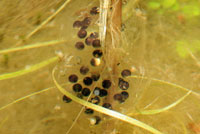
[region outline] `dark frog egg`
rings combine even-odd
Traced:
[[[82,66],[80,69],[80,73],[84,75],[85,75],[89,72],[89,68],[85,66]]]
[[[111,84],[111,81],[109,80],[104,80],[102,83],[102,87],[104,88],[108,88],[106,89],[110,88]]]
[[[88,45],[92,45],[92,43],[94,39],[90,37],[88,37],[85,39],[85,43]]]
[[[85,113],[88,114],[93,114],[94,112],[94,110],[87,108],[86,110],[85,108]]]
[[[91,77],[94,81],[98,81],[100,77],[100,74],[92,74]]]
[[[81,29],[80,31],[79,29],[78,36],[80,38],[85,38],[87,35],[87,31],[83,29]]]
[[[80,21],[76,21],[73,23],[73,27],[76,28],[80,28],[82,26],[82,22]]]
[[[80,93],[78,93],[77,96],[78,98],[83,99],[83,95]]]
[[[102,106],[105,108],[112,109],[112,107],[110,103],[104,103]]]
[[[90,12],[91,15],[95,15],[99,14],[99,10],[98,7],[93,7],[90,11]]]
[[[113,98],[115,99],[113,100],[116,100],[120,102],[124,101],[123,100],[123,98],[122,94],[115,94]]]
[[[126,80],[125,82],[122,78],[119,78],[119,80],[118,84],[119,88],[123,90],[127,90],[129,88],[129,84]]]
[[[101,47],[100,40],[99,39],[95,39],[92,43],[93,47],[96,48]]]
[[[86,77],[83,79],[83,83],[88,86],[92,84],[93,82],[92,78],[88,77]]]
[[[122,77],[126,77],[131,76],[131,71],[127,69],[123,70],[121,73]]]
[[[86,17],[82,22],[82,26],[81,29],[85,29],[88,28],[88,27],[91,23],[91,18],[90,17]]]
[[[100,58],[103,54],[101,50],[94,50],[93,52],[93,56],[97,58]]]
[[[79,50],[85,49],[83,48],[85,47],[83,42],[77,42],[75,45],[75,47]]]
[[[84,88],[81,93],[82,93],[83,96],[89,96],[91,91],[89,90],[91,89],[85,88]]]
[[[79,92],[83,89],[82,88],[81,84],[74,84],[73,87],[73,91],[75,92]]]
[[[102,97],[109,95],[108,94],[107,90],[103,89],[101,89],[100,92],[99,96]]]
[[[71,99],[65,95],[63,97],[63,101],[67,103],[68,103],[72,101],[72,99]]]
[[[129,96],[128,92],[124,91],[122,92],[121,93],[121,94],[123,98],[123,99],[127,99]]]
[[[73,74],[71,75],[70,75],[68,79],[69,79],[70,82],[75,83],[78,81],[78,76],[74,74]]]

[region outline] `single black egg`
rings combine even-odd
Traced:
[[[92,43],[94,39],[90,37],[87,37],[85,40],[86,45],[92,45]]]
[[[81,84],[74,84],[73,87],[73,91],[75,92],[79,92],[83,89],[82,88]]]
[[[100,74],[92,74],[91,77],[94,81],[98,81],[100,77]]]
[[[101,88],[99,96],[102,97],[107,96],[108,92],[106,91],[108,90],[102,89]]]
[[[85,113],[88,114],[93,114],[94,112],[94,110],[87,108],[86,110],[85,108]]]
[[[85,49],[83,48],[85,47],[83,42],[76,42],[75,47],[79,50]]]
[[[80,93],[79,92],[76,96],[81,99],[83,99],[83,95]]]
[[[85,66],[82,66],[80,69],[80,73],[84,75],[85,75],[89,72],[89,68]]]
[[[78,81],[78,76],[74,74],[73,74],[68,77],[68,78],[70,82],[75,83]]]
[[[124,91],[122,92],[121,93],[121,94],[123,98],[123,99],[127,99],[129,97],[129,93],[125,91]]]
[[[112,109],[112,107],[110,103],[104,103],[102,106],[109,109]]]
[[[88,86],[92,84],[93,82],[92,78],[88,77],[86,77],[83,79],[83,83]]]
[[[94,39],[96,40],[93,40],[92,44],[94,48],[96,48],[101,47],[100,40],[98,39]]]
[[[82,21],[82,25],[81,29],[87,29],[88,27],[91,23],[91,17],[87,17],[83,19],[85,20]]]
[[[123,90],[127,90],[129,87],[129,83],[121,78],[119,78],[119,80],[118,84],[119,88]]]
[[[89,96],[91,91],[89,91],[91,90],[87,88],[83,88],[82,92],[81,92],[83,96]]]
[[[73,100],[65,95],[63,97],[63,101],[67,103],[71,102]]]
[[[98,50],[93,51],[93,56],[97,58],[100,58],[103,54],[101,50],[97,49]]]
[[[116,94],[113,96],[114,100],[116,100],[120,102],[124,101],[123,100],[123,98],[122,94]]]
[[[131,71],[127,69],[123,70],[121,73],[122,77],[127,77],[131,75]]]
[[[90,12],[91,15],[95,15],[99,14],[99,10],[98,7],[93,7],[90,11]]]
[[[108,88],[106,89],[110,88],[111,84],[111,81],[109,80],[104,80],[102,83],[102,87],[104,88]]]
[[[78,37],[81,38],[85,38],[87,35],[87,31],[84,29],[80,29],[78,33]]]
[[[73,27],[76,28],[80,28],[82,26],[82,22],[80,21],[76,21],[73,23]]]

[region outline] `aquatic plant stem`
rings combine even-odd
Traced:
[[[100,38],[99,36],[101,43],[102,47],[106,46],[105,45],[105,41],[107,28],[107,22],[108,12],[110,4],[110,0],[100,0],[100,13],[99,22],[100,20],[99,25],[99,34]]]
[[[58,44],[64,43],[67,41],[65,40],[51,40],[53,41],[41,42],[28,45],[21,46],[19,47],[6,49],[4,50],[0,50],[0,54],[4,54],[18,51],[26,50],[30,49],[43,47],[50,46]]]
[[[54,57],[53,57],[40,63],[33,65],[21,70],[14,72],[2,74],[0,76],[0,80],[4,80],[17,77],[27,74],[40,69],[52,63],[57,61],[59,58],[60,57],[56,56]]]
[[[186,94],[182,97],[173,103],[165,107],[159,109],[149,110],[138,110],[137,109],[138,113],[133,113],[127,115],[131,116],[136,115],[141,115],[139,114],[144,115],[151,115],[160,113],[165,112],[171,109],[172,108],[173,108],[179,104],[187,97],[191,94],[191,91],[188,91],[190,92],[186,92],[188,93]]]
[[[7,108],[12,105],[26,99],[32,96],[43,93],[44,92],[49,91],[49,90],[57,87],[50,87],[45,89],[44,89],[30,94],[22,97],[18,99],[17,99],[14,101],[10,103],[8,103],[8,104],[1,107],[0,106],[0,111]]]
[[[59,13],[68,5],[66,4],[70,4],[68,3],[72,1],[71,0],[67,0],[61,5],[63,6],[61,6],[57,9],[55,13],[54,13],[50,16],[38,26],[32,31],[27,35],[23,41],[20,41],[15,45],[18,46],[25,40],[27,40],[33,35],[37,32],[43,27],[47,24]]]
[[[135,79],[139,78],[137,79],[143,79],[150,80],[162,83],[173,86],[174,87],[176,87],[185,91],[191,91],[191,94],[193,94],[198,97],[200,97],[200,94],[196,92],[181,86],[174,83],[173,83],[166,81],[154,78],[152,78],[141,76],[130,76],[130,78],[137,78]]]
[[[62,5],[62,6],[57,9],[57,11],[50,16],[43,22],[30,33],[27,35],[25,39],[27,39],[31,37],[33,35],[38,31],[50,21],[60,12],[64,9],[69,2],[71,2],[71,0],[66,0]]]
[[[108,8],[108,16],[106,26],[103,27],[107,27],[106,31],[105,44],[103,47],[103,51],[104,55],[103,59],[104,59],[106,69],[107,69],[109,75],[106,77],[111,80],[112,84],[112,85],[110,88],[112,89],[108,90],[108,95],[104,101],[104,103],[108,103],[112,105],[113,106],[111,107],[115,109],[116,101],[113,100],[113,97],[116,92],[117,86],[118,77],[119,71],[117,67],[117,63],[119,63],[121,59],[120,58],[120,54],[119,49],[121,42],[121,27],[122,19],[121,21],[122,11],[122,0],[110,0],[110,4]],[[109,122],[109,120],[102,126],[105,131],[104,130],[104,134],[109,134],[114,132],[116,127],[116,121],[110,120]]]

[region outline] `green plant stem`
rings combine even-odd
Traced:
[[[0,106],[0,111],[6,108],[7,108],[12,105],[26,99],[32,96],[45,92],[51,89],[56,88],[54,87],[50,87],[45,89],[44,89],[30,94],[20,98],[10,103],[8,103],[8,104],[1,107]]]
[[[130,78],[134,78],[143,79],[150,80],[162,83],[173,86],[174,87],[181,89],[185,91],[189,91],[190,92],[198,97],[200,97],[200,94],[196,92],[181,86],[174,83],[168,82],[169,81],[160,80],[155,78],[151,78],[140,76],[130,76]]]
[[[0,75],[0,80],[4,80],[17,77],[27,74],[40,69],[41,68],[46,66],[52,63],[57,61],[59,58],[58,56],[54,57],[53,57],[49,59],[35,65],[33,65],[27,68],[14,72],[4,74]]]
[[[158,114],[159,113],[164,112],[174,107],[182,102],[186,97],[190,95],[191,91],[188,92],[188,93],[173,103],[163,108],[152,110],[148,110],[140,111],[139,110],[137,114],[148,115]]]
[[[69,2],[71,2],[71,0],[66,0],[62,5],[62,6],[57,9],[57,11],[50,16],[43,22],[30,33],[26,36],[26,39],[30,38],[30,37],[38,31],[51,20],[60,12],[64,9]]]
[[[6,49],[4,50],[0,50],[0,54],[4,54],[18,51],[26,50],[36,48],[49,46],[59,44],[64,43],[67,41],[65,40],[52,40],[54,41],[42,42],[33,44],[21,46],[19,47]]]

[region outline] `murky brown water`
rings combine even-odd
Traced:
[[[151,10],[146,7],[146,3],[141,1],[134,1],[133,9],[126,14],[133,14],[123,22],[125,27],[122,33],[122,42],[120,51],[123,58],[121,63],[117,69],[136,67],[138,77],[143,75],[149,77],[172,82],[194,91],[199,92],[200,84],[200,66],[196,63],[200,56],[199,52],[193,53],[184,58],[179,55],[176,50],[176,42],[185,39],[189,41],[198,40],[200,32],[199,18],[198,17],[182,21],[176,17],[177,13],[171,12],[160,15]],[[134,115],[138,110],[162,108],[174,102],[186,94],[187,92],[179,88],[156,81],[136,78],[128,78],[130,84],[129,91],[129,97],[125,103],[116,105],[116,110],[124,114],[127,114],[156,128],[165,134],[199,134],[192,131],[191,127],[200,122],[200,115],[199,97],[191,94],[179,104],[175,107],[162,113],[153,115]],[[93,7],[99,5],[98,0],[93,1],[89,0],[74,0],[49,23],[29,39],[22,43],[22,45],[45,41],[63,39],[68,41],[62,44],[46,47],[11,53],[4,55],[0,55],[0,74],[17,71],[27,66],[38,63],[56,55],[56,51],[62,51],[64,54],[74,56],[71,62],[72,66],[67,67],[65,74],[59,82],[67,82],[69,73],[77,73],[80,66],[88,62],[92,49],[88,47],[83,51],[79,51],[74,48],[74,44],[78,39],[76,35],[77,31],[72,26],[73,22],[78,19]],[[62,94],[55,88],[46,92],[29,98],[0,111],[0,133],[5,134],[53,134],[57,133],[61,134],[65,134],[77,116],[82,106],[74,102],[67,104],[62,101]],[[50,1],[52,0],[18,0],[14,1],[8,0],[2,0],[0,4],[0,50],[15,47],[16,43],[20,41],[37,26],[42,22],[64,3],[64,0]],[[21,97],[42,89],[54,86],[52,79],[51,73],[54,66],[59,64],[55,63],[32,73],[22,76],[6,80],[0,81],[0,106],[3,106]],[[99,125],[95,126],[90,126],[89,121],[90,116],[82,113],[70,133],[73,134],[102,134],[105,130],[103,128],[115,122],[115,127],[116,133],[123,134],[148,134],[149,132],[109,117],[104,117]],[[96,25],[89,27],[88,32],[90,32],[98,30]],[[72,84],[64,87],[69,91]],[[93,114],[103,116],[96,112]],[[61,63],[60,68],[65,68]],[[94,67],[90,70],[97,71]],[[84,77],[78,74],[80,78]],[[196,130],[200,127],[198,124]],[[131,3],[129,0],[127,4]]]

